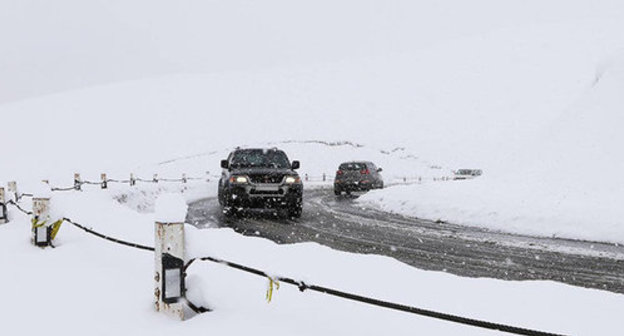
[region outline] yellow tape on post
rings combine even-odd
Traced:
[[[274,289],[274,285],[275,286],[275,290],[279,290],[280,286],[279,282],[270,277],[269,278],[269,284],[267,290],[266,297],[267,303],[271,303]]]

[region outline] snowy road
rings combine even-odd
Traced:
[[[496,278],[510,280],[551,280],[586,287],[624,293],[624,247],[606,244],[558,239],[536,238],[492,232],[445,223],[439,223],[361,208],[352,198],[336,198],[328,188],[306,191],[303,217],[295,221],[276,219],[271,214],[227,220],[222,216],[216,199],[212,198],[199,201],[191,204],[187,222],[193,223],[198,227],[230,227],[242,234],[267,238],[281,244],[313,241],[340,250],[358,253],[386,255],[421,269],[443,271],[462,276]]]

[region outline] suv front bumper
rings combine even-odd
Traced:
[[[270,208],[283,208],[296,206],[301,204],[302,200],[303,184],[282,185],[270,184],[258,184],[250,185],[231,185],[226,189],[225,200],[225,206],[228,207],[257,209]]]

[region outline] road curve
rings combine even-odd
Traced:
[[[241,234],[262,237],[284,244],[313,241],[340,250],[365,254],[375,254],[389,256],[420,269],[446,272],[461,276],[494,278],[508,280],[551,280],[584,287],[624,293],[624,247],[607,244],[560,239],[538,238],[502,233],[386,213],[375,209],[362,208],[352,197],[336,197],[330,189],[307,190],[304,196],[304,213],[301,219],[293,220],[278,219],[273,213],[263,213],[228,220],[222,215],[216,198],[204,199],[191,204],[187,221],[200,228],[219,227],[230,227]]]

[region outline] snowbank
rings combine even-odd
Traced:
[[[484,176],[475,180],[438,184],[427,184],[397,187],[371,193],[362,197],[359,201],[385,210],[417,217],[434,219],[516,233],[619,243],[624,243],[624,231],[621,226],[624,210],[619,204],[624,197],[624,177],[620,172],[624,170],[624,154],[619,146],[624,140],[620,127],[624,122],[624,116],[621,112],[624,100],[621,93],[624,88],[624,63],[613,63],[599,74],[591,88],[572,106],[565,111],[543,131],[540,137],[532,141],[516,161],[520,166],[510,167],[506,174],[499,173],[500,177]]]

